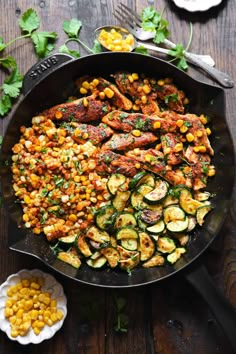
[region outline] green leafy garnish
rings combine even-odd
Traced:
[[[31,8],[29,8],[22,16],[19,21],[19,25],[23,32],[27,32],[30,34],[39,27],[40,23],[39,17],[38,16],[36,12]]]
[[[145,55],[149,55],[148,51],[145,47],[141,46],[139,46],[135,48],[135,52],[141,54]]]
[[[153,31],[155,32],[155,36],[153,40],[155,44],[163,43],[165,39],[169,36],[170,33],[168,29],[169,24],[163,17],[162,18],[164,10],[161,15],[151,6],[144,9],[141,16],[142,22],[142,28],[147,31]]]
[[[128,317],[123,311],[126,305],[126,299],[122,297],[115,297],[115,301],[117,316],[116,321],[114,325],[114,329],[116,332],[127,333],[128,331]]]
[[[82,26],[82,22],[77,19],[74,18],[68,21],[64,21],[63,24],[63,29],[70,39],[71,38],[77,38],[79,32]]]
[[[31,38],[33,42],[35,47],[35,51],[39,58],[42,58],[48,55],[54,48],[54,44],[53,44],[57,37],[57,33],[53,32],[52,32],[39,31],[32,34]]]

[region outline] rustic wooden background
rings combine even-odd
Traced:
[[[176,276],[162,282],[140,288],[115,290],[96,288],[83,285],[59,275],[54,274],[63,285],[68,299],[68,315],[61,330],[53,338],[38,345],[21,346],[15,342],[9,340],[3,332],[0,333],[0,354],[28,353],[59,354],[129,354],[231,354],[232,350],[227,339],[211,313],[207,305],[181,275]],[[189,20],[193,23],[194,33],[191,51],[209,53],[214,57],[217,67],[236,79],[236,0],[223,0],[220,5],[203,13],[192,13],[179,9],[169,0],[150,1],[138,0],[123,0],[123,3],[139,11],[152,2],[159,12],[165,7],[165,17],[170,23],[171,37],[174,42],[188,42]],[[0,34],[6,42],[20,34],[17,21],[23,12],[30,7],[34,8],[41,17],[41,29],[59,33],[57,48],[63,43],[66,37],[62,29],[62,22],[73,17],[79,18],[83,25],[80,36],[81,40],[92,46],[94,37],[93,32],[96,27],[115,22],[112,13],[118,2],[114,0],[53,0],[1,0],[0,5]],[[236,193],[234,189],[231,206],[227,220],[219,236],[202,258],[202,262],[206,265],[216,285],[225,295],[232,305],[236,308]],[[23,268],[49,270],[46,266],[32,257],[12,252],[8,249],[4,210],[1,210],[0,241],[0,284],[10,275]],[[7,52],[16,58],[23,74],[37,61],[30,40],[21,40],[12,45]],[[128,333],[116,333],[113,328],[116,317],[115,297],[124,297],[127,302],[125,312],[129,319]],[[227,119],[233,138],[236,143],[235,102],[236,88],[226,90]],[[212,84],[212,80],[191,66],[189,73],[196,78]],[[3,135],[11,115],[0,120],[0,134]],[[0,83],[3,79],[3,73],[0,71]]]

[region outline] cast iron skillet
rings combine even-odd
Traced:
[[[107,287],[130,287],[143,285],[158,281],[173,275],[188,265],[190,269],[187,278],[202,294],[212,308],[236,349],[235,336],[236,321],[234,311],[221,295],[215,292],[206,272],[200,268],[196,270],[191,263],[202,254],[211,243],[219,232],[224,222],[227,213],[234,184],[234,173],[235,169],[234,152],[232,141],[225,117],[225,106],[224,91],[220,88],[196,81],[172,65],[156,58],[132,53],[103,53],[89,56],[74,60],[69,56],[57,54],[46,59],[35,66],[27,73],[24,84],[25,95],[21,100],[11,118],[3,141],[1,158],[4,166],[2,170],[2,192],[9,218],[8,223],[9,247],[13,250],[36,256],[49,266],[59,272],[78,281],[92,285]],[[216,166],[217,174],[208,185],[208,190],[216,195],[213,199],[214,209],[208,216],[203,228],[196,233],[194,240],[188,248],[188,252],[174,265],[150,269],[134,269],[131,276],[124,272],[107,269],[97,271],[85,266],[78,270],[56,259],[44,237],[36,237],[29,231],[24,229],[22,221],[22,209],[16,202],[11,183],[10,163],[11,159],[11,148],[19,139],[19,129],[21,125],[30,125],[32,117],[46,108],[65,101],[73,92],[75,79],[85,74],[96,75],[107,77],[117,70],[128,70],[132,72],[144,73],[153,77],[172,77],[179,88],[183,89],[191,99],[190,112],[198,114],[204,113],[212,119],[212,144],[215,151],[213,162]]]

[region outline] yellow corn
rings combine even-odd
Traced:
[[[171,148],[169,147],[167,147],[164,151],[164,153],[165,155],[170,153],[171,152]]]
[[[177,143],[175,146],[174,150],[176,151],[174,152],[179,152],[183,150],[183,144],[181,143]]]
[[[184,125],[183,124],[180,128],[180,132],[182,133],[186,133],[188,131],[188,127]]]
[[[184,122],[182,119],[180,119],[176,121],[176,124],[179,128],[182,127],[182,126]]]
[[[135,166],[136,169],[140,169],[141,166],[140,163],[136,163]]]
[[[134,104],[132,108],[134,108],[132,109],[136,111],[140,110],[140,107],[138,105]]]
[[[164,86],[165,83],[164,80],[158,80],[157,82],[159,86]]]
[[[142,97],[141,95],[141,100],[142,104],[146,104],[147,102],[147,96],[143,95]]]
[[[83,94],[87,94],[88,92],[86,88],[82,87],[80,89],[80,93]]]
[[[199,146],[195,146],[194,148],[193,146],[193,151],[197,153],[199,152]]]
[[[199,147],[199,152],[204,153],[206,152],[206,147],[202,145],[200,146]]]
[[[159,129],[161,126],[161,122],[159,121],[153,123],[153,128],[155,129]]]
[[[107,86],[104,90],[105,95],[109,98],[112,98],[114,95],[114,91],[113,91],[108,87]]]
[[[199,118],[202,124],[204,124],[204,125],[208,123],[206,122],[208,122],[206,117],[203,115],[202,114]]]
[[[209,127],[205,129],[208,136],[209,135],[211,134],[211,129]]]
[[[138,80],[139,78],[139,77],[138,73],[132,73],[132,76],[133,80]]]
[[[55,113],[55,117],[56,119],[60,119],[64,116],[63,115],[61,111],[56,111]]]
[[[87,98],[85,98],[87,97],[83,98],[83,106],[86,107],[87,107],[89,103]]]
[[[186,133],[186,138],[188,142],[190,142],[194,141],[195,138],[193,134],[192,133],[188,133],[187,135]]]
[[[145,94],[149,94],[151,91],[151,87],[148,85],[146,83],[143,87],[143,90]]]
[[[90,83],[89,85],[88,81],[84,81],[81,86],[87,90],[90,88]]]
[[[196,133],[197,138],[198,137],[202,137],[203,133],[201,130],[197,130]]]
[[[131,131],[133,132],[131,132],[133,136],[137,137],[141,136],[141,131],[137,129],[133,130]]]

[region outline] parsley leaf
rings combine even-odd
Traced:
[[[36,12],[31,8],[29,8],[22,16],[19,21],[19,25],[23,32],[28,32],[30,35],[34,30],[38,29],[40,22],[39,18]]]
[[[9,56],[8,57],[2,58],[0,58],[0,66],[1,64],[4,68],[8,69],[12,69],[11,68],[13,69],[17,67],[16,61],[13,57]]]
[[[0,52],[4,50],[6,48],[6,44],[3,42],[3,38],[1,36],[0,38]]]
[[[22,86],[23,77],[24,76],[20,75],[18,68],[17,67],[7,79],[6,78],[2,87],[2,88],[5,94],[13,98],[17,98],[20,93],[20,89]]]
[[[0,115],[3,116],[11,109],[12,105],[10,97],[7,95],[3,95],[0,99]]]
[[[94,42],[94,46],[93,44],[92,50],[94,54],[100,53],[102,52],[102,48],[99,42],[97,42],[99,41],[95,39]]]
[[[155,36],[153,40],[156,44],[162,43],[169,35],[168,25],[169,25],[168,21],[167,21],[162,18],[162,14],[160,14],[151,6],[144,9],[141,16],[142,22],[142,28],[147,31],[155,32]]]
[[[135,48],[135,52],[141,54],[145,55],[149,55],[148,51],[145,47],[141,46],[139,46]]]
[[[74,56],[72,57],[78,58],[80,57],[80,53],[79,51],[71,50],[70,50],[66,44],[64,44],[59,48],[59,52],[62,53],[68,54]]]
[[[73,18],[72,19],[68,21],[64,21],[63,24],[63,28],[65,32],[68,36],[70,38],[76,38],[82,26],[82,24],[80,20]]]

